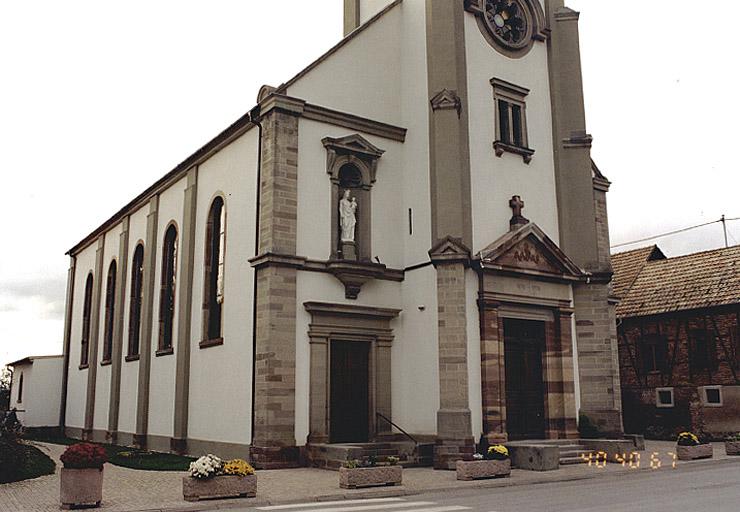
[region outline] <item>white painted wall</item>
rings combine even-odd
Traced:
[[[478,275],[474,270],[466,269],[465,273],[467,325],[467,333],[468,349],[467,353],[468,367],[468,384],[469,406],[471,413],[472,434],[475,440],[479,439],[482,432],[482,401],[481,370],[480,315],[477,303],[479,287]]]
[[[392,2],[391,0],[360,0],[360,23],[363,24],[364,23]]]
[[[176,360],[178,325],[177,283],[181,283],[180,254],[181,233],[185,190],[187,185],[187,179],[183,177],[160,194],[157,228],[157,244],[156,265],[154,277],[154,290],[152,320],[149,411],[148,418],[148,433],[152,435],[172,437],[173,431]],[[164,248],[164,240],[167,228],[174,223],[177,230],[176,290],[175,313],[173,324],[173,354],[159,356],[155,355],[159,347],[159,326],[160,294],[162,274],[162,260]]]
[[[11,398],[10,407],[18,410],[18,418],[25,427],[49,427],[58,425],[61,399],[61,388],[63,364],[63,356],[33,358],[33,362],[15,366],[11,386]],[[18,402],[19,380],[23,374],[23,384],[22,401]]]
[[[513,195],[520,195],[525,203],[524,216],[536,223],[557,243],[559,238],[555,184],[549,80],[546,43],[536,41],[533,49],[522,59],[510,59],[497,52],[484,38],[473,14],[465,13],[465,35],[468,81],[472,203],[473,207],[473,251],[477,252],[507,232],[511,211],[507,203]],[[500,158],[495,156],[492,144],[495,139],[495,108],[490,80],[493,76],[529,89],[530,93],[526,98],[526,113],[530,148],[536,150],[531,163],[525,164],[521,156],[506,153]]]
[[[97,243],[93,243],[78,254],[76,260],[70,345],[70,349],[66,411],[66,427],[84,428],[88,369],[79,369],[81,353],[81,344],[85,287],[88,274],[93,273],[93,291],[97,284],[97,280],[101,277],[94,275]],[[96,364],[91,359],[90,364]],[[96,312],[91,311],[91,315]]]
[[[253,278],[254,272],[248,260],[254,256],[258,129],[252,129],[205,162],[199,167],[194,260],[189,419],[188,437],[194,439],[248,444],[251,440],[252,325]],[[225,272],[223,316],[224,345],[200,349],[202,317],[205,241],[207,218],[211,203],[218,193],[224,195],[226,212]]]
[[[139,241],[144,245],[145,257],[147,248],[145,243],[147,218],[149,206],[147,204],[130,215],[126,283],[123,314],[122,355],[121,379],[118,428],[119,432],[134,434],[136,430],[136,412],[138,392],[138,379],[139,361],[125,361],[129,347],[129,325],[130,311],[132,263],[134,252]]]
[[[355,37],[330,57],[322,62],[309,73],[302,77],[287,90],[288,95],[304,99],[312,103],[398,125],[401,121],[401,105],[397,79],[402,73],[400,64],[401,12],[396,7],[371,26]]]

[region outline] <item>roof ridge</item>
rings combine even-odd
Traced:
[[[708,254],[713,253],[718,253],[726,251],[729,252],[740,250],[740,244],[731,246],[713,249],[706,250],[672,257],[667,257],[664,259],[659,259],[646,262],[649,264],[656,264],[660,262],[667,262],[679,260]]]

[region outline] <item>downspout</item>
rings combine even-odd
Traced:
[[[70,267],[68,271],[68,277],[66,295],[64,336],[63,341],[63,362],[60,403],[59,418],[59,429],[62,436],[65,432],[66,428],[66,411],[70,357],[71,339],[73,305],[76,263],[76,256],[70,252],[66,254],[70,255]]]
[[[483,298],[484,286],[483,260],[479,260],[473,267],[478,276],[478,297],[477,301],[479,317],[479,344],[482,352],[485,333],[485,302]],[[481,418],[481,428],[482,436],[487,438],[485,411]],[[481,373],[481,402],[483,403],[485,397],[484,395],[486,391],[483,384],[483,373]],[[482,356],[478,364],[482,366]]]
[[[257,169],[255,219],[255,238],[254,242],[255,252],[254,257],[259,256],[261,188],[261,172],[262,150],[263,127],[260,121],[261,114],[259,104],[249,112],[250,122],[257,126],[258,130],[258,144]],[[256,367],[256,359],[257,337],[256,333],[257,313],[257,270],[255,268],[253,282],[252,313],[252,368],[251,403],[251,421],[250,444],[253,442],[255,429]]]

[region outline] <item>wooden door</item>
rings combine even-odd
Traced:
[[[506,397],[506,425],[510,440],[525,439],[543,439],[545,435],[544,394],[542,363],[542,355],[545,344],[545,323],[540,321],[504,319]]]
[[[331,341],[330,410],[330,443],[367,442],[369,437],[369,343],[359,342]]]

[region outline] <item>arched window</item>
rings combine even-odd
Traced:
[[[225,239],[225,210],[223,198],[217,196],[210,207],[207,225],[206,240],[204,298],[203,306],[204,310],[204,342],[222,340],[222,309],[224,297],[224,261]]]
[[[139,352],[140,331],[143,285],[143,274],[144,248],[142,244],[138,244],[135,250],[132,262],[131,279],[130,311],[129,314],[129,336],[128,357],[138,356]]]
[[[88,365],[89,349],[91,322],[91,312],[93,288],[93,274],[89,273],[86,282],[83,309],[83,320],[81,345],[80,366],[85,367]]]
[[[17,403],[21,403],[22,401],[23,390],[24,376],[22,372],[20,375],[18,389]]]
[[[109,267],[106,284],[105,313],[105,326],[102,362],[107,363],[111,362],[115,311],[115,297],[117,273],[117,263],[113,259]]]
[[[174,225],[170,225],[165,234],[163,252],[162,256],[160,301],[159,318],[159,343],[158,347],[160,351],[165,351],[171,349],[173,345],[173,324],[175,308],[175,295],[177,252],[177,230]]]

